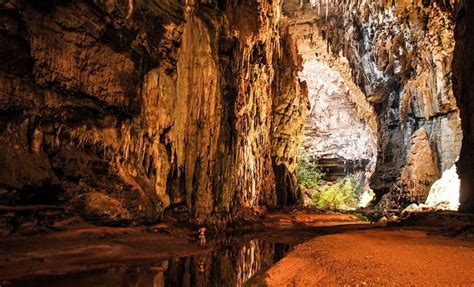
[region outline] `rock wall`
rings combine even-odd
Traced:
[[[289,36],[280,32],[280,1],[184,1],[106,1],[34,1],[4,0],[0,7],[0,53],[5,61],[0,64],[0,204],[12,206],[41,204],[69,206],[85,218],[100,224],[152,223],[167,215],[195,223],[225,224],[246,216],[246,210],[261,205],[278,204],[275,186],[275,166],[284,167],[284,171],[291,179],[294,167],[301,122],[306,108],[306,96],[295,75],[299,66],[296,51],[288,49]],[[282,63],[291,68],[289,74],[275,68]],[[293,185],[285,190],[296,195]],[[289,127],[295,127],[291,133],[285,134]]]
[[[334,159],[353,160],[358,162],[366,161],[365,165],[371,164],[371,166],[375,166],[376,156],[377,151],[376,148],[375,136],[370,129],[365,118],[360,118],[357,111],[357,104],[352,101],[353,97],[352,92],[339,73],[326,64],[315,60],[308,60],[305,64],[300,77],[306,81],[308,88],[310,108],[305,125],[305,135],[302,146],[305,155],[326,159]],[[323,167],[321,159],[318,164]],[[372,170],[367,173],[370,178]],[[323,170],[327,176],[329,171]]]
[[[294,172],[308,103],[306,85],[296,78],[307,55],[325,58],[332,68],[339,71],[353,93],[360,117],[367,119],[370,129],[376,131],[378,147],[377,167],[372,184],[379,197],[391,190],[390,205],[405,201],[418,201],[420,196],[401,200],[400,194],[410,194],[409,159],[417,147],[409,141],[422,128],[427,134],[423,146],[429,143],[433,171],[443,172],[453,164],[463,143],[459,165],[461,181],[461,209],[473,211],[472,132],[474,125],[472,91],[472,8],[467,1],[284,1],[299,22],[296,26],[282,15],[282,2],[266,0],[215,0],[111,1],[107,0],[75,1],[50,0],[46,1],[5,0],[0,5],[0,205],[9,207],[48,205],[63,206],[91,221],[101,224],[153,223],[169,215],[186,222],[224,224],[247,217],[250,209],[263,205],[291,204],[299,200]],[[8,213],[1,221],[1,226],[18,226]],[[453,94],[452,69],[455,81]]]
[[[273,102],[273,119],[271,128],[273,140],[272,158],[276,181],[276,185],[277,205],[283,205],[294,204],[300,202],[300,197],[299,186],[296,179],[295,172],[298,163],[299,147],[302,141],[304,131],[304,127],[308,106],[308,88],[305,82],[300,82],[298,75],[302,68],[302,59],[298,52],[297,42],[290,33],[289,28],[286,24],[282,24],[282,48],[278,61],[277,78],[273,89],[277,92],[278,96]]]
[[[429,143],[434,151],[433,164],[441,172],[451,167],[459,154],[462,138],[461,123],[452,85],[452,65],[454,46],[454,21],[452,4],[448,1],[329,1],[311,0],[303,2],[293,13],[307,15],[310,10],[315,16],[306,20],[318,27],[316,31],[326,40],[326,49],[333,55],[349,63],[351,76],[374,108],[377,116],[377,136],[378,150],[377,165],[371,184],[379,199],[385,194],[390,192],[390,196],[384,200],[387,204],[386,208],[396,208],[414,201],[418,202],[427,199],[408,196],[413,193],[413,186],[406,186],[407,181],[404,177],[412,147],[410,139],[419,129],[427,130]],[[426,177],[427,185],[431,185],[435,181]]]
[[[401,177],[403,182],[403,185],[407,187],[408,194],[405,196],[411,201],[422,201],[427,199],[431,186],[437,179],[441,177],[438,167],[436,164],[437,157],[435,152],[430,143],[428,133],[425,128],[421,128],[412,135],[410,140],[411,148],[407,158],[407,165],[403,172]]]
[[[471,1],[456,1],[456,28],[455,33],[456,45],[454,55],[453,68],[454,88],[460,111],[464,136],[463,139],[461,152],[457,170],[461,181],[460,204],[460,210],[465,211],[474,212],[474,72],[474,3]]]

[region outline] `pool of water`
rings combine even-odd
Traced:
[[[52,275],[13,280],[7,286],[83,286],[87,287],[104,286],[120,286],[124,287],[133,286],[150,286],[154,287],[163,286],[242,286],[251,278],[258,273],[262,273],[284,257],[293,247],[289,245],[275,242],[271,242],[260,239],[253,239],[235,244],[222,244],[220,248],[200,255],[173,258],[154,263],[154,264],[127,266],[76,273],[61,275]]]

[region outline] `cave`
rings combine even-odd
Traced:
[[[7,0],[0,2],[0,286],[216,286],[473,285],[474,221],[474,5],[465,0],[94,0]]]
[[[357,99],[339,74],[324,63],[310,60],[305,63],[300,78],[308,84],[308,95],[310,106],[305,123],[304,137],[301,144],[301,151],[309,156],[316,156],[321,167],[329,177],[336,179],[341,176],[358,171],[367,172],[369,165],[375,166],[377,152],[376,139],[376,130],[372,130],[368,123],[376,116],[370,109],[365,109],[367,103],[358,104]],[[366,118],[364,113],[372,115]],[[305,154],[299,156],[305,157]]]

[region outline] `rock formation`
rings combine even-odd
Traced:
[[[459,194],[460,182],[457,171],[456,165],[453,165],[452,167],[444,172],[443,173],[440,179],[435,182],[431,187],[428,197],[425,203],[426,205],[434,207],[438,209],[453,210],[458,210],[459,206]]]
[[[21,227],[13,207],[46,206],[65,207],[65,214],[78,214],[98,224],[119,225],[157,222],[165,215],[187,222],[215,224],[221,226],[247,216],[253,207],[296,203],[299,199],[294,173],[308,105],[307,86],[297,78],[305,60],[320,60],[339,73],[348,87],[358,115],[376,136],[377,162],[371,184],[379,199],[385,194],[413,194],[412,183],[417,141],[409,142],[416,131],[423,130],[422,148],[433,160],[429,174],[429,182],[454,164],[463,143],[458,168],[461,180],[461,209],[473,211],[474,130],[473,59],[473,8],[469,1],[416,1],[218,0],[134,0],[49,1],[5,0],[0,5],[0,205],[5,207],[0,224],[12,230]],[[390,200],[391,207],[400,205],[396,196]],[[424,190],[416,198],[426,197]]]
[[[351,173],[368,171],[367,178],[374,172],[369,166],[375,166],[377,151],[375,134],[370,129],[364,117],[360,118],[357,111],[357,104],[353,102],[354,96],[338,72],[321,62],[314,60],[307,60],[304,65],[300,78],[306,81],[308,88],[308,95],[310,103],[310,108],[305,125],[305,136],[301,148],[305,155],[318,158],[318,164],[325,173],[326,181],[337,175],[344,176]],[[346,166],[349,161],[354,162],[353,166]],[[335,162],[342,162],[344,166],[340,166]]]
[[[474,212],[474,112],[474,73],[472,72],[474,69],[474,4],[472,1],[459,1],[456,2],[456,26],[455,35],[456,45],[454,53],[453,68],[454,87],[461,118],[463,134],[463,139],[461,152],[457,170],[459,174],[461,182],[460,193],[460,210]]]
[[[414,192],[413,187],[403,184],[411,148],[410,137],[421,128],[427,129],[430,145],[434,148],[437,168],[442,172],[451,167],[460,151],[462,138],[461,123],[452,84],[452,64],[455,44],[454,37],[454,5],[446,1],[322,1],[318,0],[296,1],[285,3],[284,10],[295,23],[295,33],[304,37],[307,44],[300,50],[317,58],[321,58],[333,68],[340,71],[347,83],[354,82],[376,113],[376,124],[369,125],[376,128],[378,149],[377,163],[371,184],[379,199],[388,192],[398,195],[390,197],[392,207],[397,208],[407,203],[397,202],[399,195],[408,196]],[[370,124],[372,117],[369,113],[364,116]],[[351,67],[344,71],[343,66]]]
[[[440,176],[439,170],[437,164],[436,154],[430,145],[428,134],[425,128],[421,128],[413,134],[410,140],[411,148],[407,158],[407,165],[402,174],[403,189],[408,191],[407,197],[409,201],[416,202],[424,202],[427,198],[432,185]]]
[[[442,210],[448,210],[457,211],[459,208],[459,194],[460,182],[457,171],[456,165],[453,165],[452,167],[444,172],[439,180],[438,180],[432,185],[427,198],[425,202],[419,204],[413,203],[406,208],[400,213],[404,216],[411,212],[429,211]]]
[[[296,50],[290,50],[292,40],[288,34],[280,33],[280,1],[176,1],[119,1],[9,1],[2,1],[0,13],[0,30],[2,62],[0,66],[1,91],[0,98],[0,204],[13,206],[40,204],[70,206],[74,212],[98,224],[156,223],[163,215],[170,215],[184,221],[214,224],[224,224],[238,219],[242,211],[261,205],[278,205],[275,179],[286,175],[289,179],[287,188],[282,191],[293,194],[281,202],[297,202],[293,172],[296,163],[297,149],[306,107],[306,95],[296,76],[299,66]]]

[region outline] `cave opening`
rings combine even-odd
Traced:
[[[374,201],[375,195],[370,185],[372,175],[376,169],[378,150],[378,124],[377,115],[373,105],[369,102],[365,93],[353,79],[352,67],[342,51],[338,53],[332,51],[330,36],[334,38],[328,30],[328,23],[335,25],[335,18],[329,2],[322,3],[314,1],[288,1],[283,5],[290,33],[295,40],[303,64],[298,78],[307,84],[308,110],[306,116],[302,140],[299,151],[297,178],[300,183],[304,205],[314,205],[323,209],[339,209],[352,210],[367,206]]]
[[[399,23],[400,5],[380,6],[362,3],[361,18],[354,18],[351,1],[286,1],[283,5],[285,23],[296,43],[302,64],[300,80],[306,82],[309,105],[299,155],[299,182],[303,181],[303,198],[315,193],[304,191],[308,186],[305,178],[309,173],[305,169],[314,169],[314,180],[322,189],[326,189],[324,182],[334,183],[352,173],[373,197],[371,205],[374,209],[384,212],[390,210],[431,211],[440,210],[459,210],[460,180],[455,166],[460,154],[463,135],[458,107],[454,94],[451,69],[454,47],[454,28],[448,7],[444,5],[434,5],[429,13],[424,16],[424,26],[418,27],[415,19],[406,18],[407,24]],[[428,42],[433,46],[425,52],[421,43]],[[433,35],[435,27],[440,30],[440,37]],[[311,160],[317,162],[316,166],[310,165]],[[414,26],[410,29],[404,26],[410,24]],[[378,13],[378,17],[369,13]],[[421,15],[426,12],[416,11]]]
[[[367,206],[375,196],[370,188],[370,179],[375,169],[377,157],[377,137],[376,130],[372,130],[369,124],[371,118],[364,117],[370,114],[373,119],[374,114],[365,101],[358,103],[358,99],[354,94],[361,91],[352,92],[338,71],[333,70],[328,64],[311,58],[303,63],[303,69],[299,76],[301,81],[305,81],[308,89],[308,98],[309,106],[304,127],[304,133],[299,154],[300,165],[297,171],[297,176],[305,188],[304,197],[309,196],[321,208],[332,208],[337,206],[328,206],[329,203],[321,203],[318,199],[326,193],[333,193],[339,192],[338,186],[350,185],[354,196],[347,194],[348,199],[356,201],[346,204],[342,204],[337,208],[352,209]],[[312,168],[321,171],[321,180],[312,185],[304,184],[310,178],[304,178],[308,168]],[[336,197],[335,193],[326,195]]]

